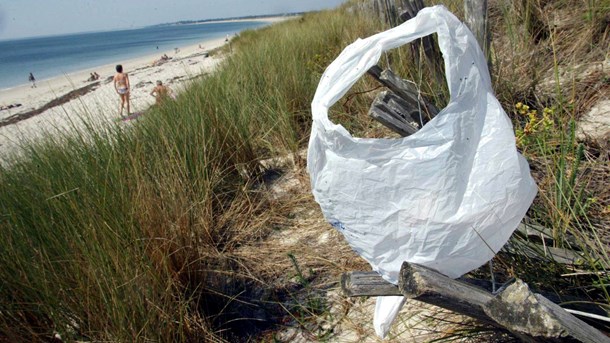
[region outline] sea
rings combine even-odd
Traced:
[[[153,26],[134,29],[73,34],[0,41],[0,90],[28,83],[28,78],[30,71],[38,81],[78,71],[134,58],[141,57],[177,48],[237,34],[243,30],[260,28],[270,23],[263,21],[250,20],[244,21],[210,22],[191,24]]]

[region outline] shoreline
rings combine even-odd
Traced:
[[[249,19],[236,19],[218,20],[198,23],[180,24],[168,24],[168,26],[195,25],[200,25],[218,23],[253,21],[264,22],[270,24],[272,24],[297,17],[298,16],[274,16],[272,17]],[[86,71],[89,73],[113,63],[108,63],[106,64],[101,64],[97,66],[82,69],[44,79],[37,79],[35,84],[39,84],[45,82],[53,81],[54,79],[68,77],[76,74],[80,74]],[[158,50],[153,53],[127,59],[126,61],[136,60],[141,58],[152,57],[156,56],[158,54],[173,54],[173,49],[168,50]],[[0,94],[13,90],[13,89],[31,85],[29,82],[25,81],[22,83],[4,88],[0,88]],[[200,42],[202,44],[219,39],[224,39],[224,37],[218,37],[220,38],[209,39],[205,39]],[[185,48],[198,44],[192,44],[190,45],[184,45]],[[182,50],[184,46],[178,46],[178,48]],[[0,105],[8,105],[4,103],[0,103]],[[39,38],[37,37],[28,37],[30,38]],[[24,40],[29,38],[25,37]]]
[[[176,53],[172,50],[160,50],[154,54],[147,55],[97,66],[50,78],[36,81],[36,88],[32,88],[30,83],[23,84],[10,88],[0,89],[0,97],[3,103],[0,105],[7,105],[20,102],[21,106],[6,110],[0,110],[0,121],[7,117],[9,111],[12,115],[35,109],[43,104],[45,99],[49,101],[71,91],[95,82],[100,82],[105,85],[115,75],[115,65],[121,64],[130,77],[132,91],[136,84],[131,74],[140,75],[142,70],[152,68],[176,67],[175,62],[201,55],[208,51],[224,46],[225,38],[218,38],[187,46],[179,47],[180,52]],[[165,63],[157,66],[152,64],[165,54],[172,58]],[[101,77],[95,81],[87,81],[91,72],[97,72]],[[175,70],[177,77],[185,72]],[[200,44],[203,49],[198,49]],[[210,63],[201,63],[205,65]]]
[[[199,43],[180,47],[178,52],[171,50],[159,50],[153,54],[94,67],[36,82],[37,87],[33,88],[28,84],[0,90],[1,105],[6,106],[18,103],[22,106],[0,110],[0,131],[0,160],[11,153],[16,152],[23,141],[63,132],[85,129],[84,121],[92,122],[95,126],[113,124],[132,125],[135,121],[116,123],[119,117],[119,98],[112,83],[116,64],[122,64],[125,71],[129,74],[131,88],[130,93],[131,113],[144,111],[155,103],[155,99],[149,95],[156,81],[160,80],[177,94],[194,78],[212,72],[225,57],[223,54],[207,55],[212,51],[226,44],[224,37],[216,39],[203,40]],[[94,84],[99,83],[94,87],[90,87],[89,91],[66,98],[67,94]],[[91,72],[96,72],[101,76],[95,81],[87,81]],[[159,65],[155,64],[164,53],[171,58]],[[283,21],[294,17],[275,17],[273,22]],[[62,97],[65,102],[57,102]]]

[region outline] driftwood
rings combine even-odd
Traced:
[[[418,118],[420,112],[403,99],[388,91],[383,91],[378,94],[374,100],[369,111],[370,116],[403,137],[408,136],[416,132],[422,127]]]
[[[371,271],[366,272],[360,271],[353,271],[355,272],[343,273],[341,280],[341,287],[345,295],[350,297],[367,296],[398,296],[403,295],[397,285],[392,284],[384,280],[378,273]],[[541,291],[535,291],[554,303],[559,304],[564,303],[564,309],[569,312],[584,318],[594,326],[602,329],[606,329],[606,324],[609,320],[606,309],[602,306],[586,301],[578,297],[567,295],[557,295],[556,293]],[[490,280],[485,280],[468,277],[461,277],[455,280],[457,280],[475,287],[480,290],[491,292],[495,289]],[[515,280],[512,279],[505,284],[509,284]],[[499,292],[499,290],[492,293]]]
[[[532,293],[524,282],[519,280],[501,289],[495,294],[474,285],[466,279],[456,280],[447,277],[431,269],[415,264],[406,263],[402,265],[398,287],[385,281],[379,276],[375,277],[372,273],[358,272],[348,273],[342,277],[342,287],[345,293],[352,296],[389,295],[403,295],[410,299],[424,302],[472,317],[482,322],[510,332],[522,340],[528,342],[554,342],[575,341],[597,343],[610,342],[610,338],[539,294]]]
[[[418,95],[416,87],[399,77],[390,70],[383,70],[378,66],[373,66],[367,73],[373,77],[383,85],[389,89],[389,91],[380,92],[376,97],[369,110],[369,115],[381,123],[402,136],[407,136],[416,132],[439,112],[437,108],[423,97]]]
[[[398,96],[405,100],[413,108],[423,112],[422,116],[424,123],[426,123],[439,113],[438,108],[424,97],[419,95],[416,86],[412,83],[404,80],[390,70],[388,69],[382,71],[379,66],[374,66],[368,70],[367,73],[375,78],[380,83]]]

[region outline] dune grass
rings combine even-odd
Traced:
[[[260,30],[243,32],[232,44],[233,53],[214,74],[196,80],[172,102],[151,108],[136,125],[105,128],[89,125],[85,133],[51,135],[43,142],[26,144],[22,156],[0,166],[0,300],[0,341],[48,341],[58,334],[63,340],[150,341],[230,341],[256,333],[256,329],[239,320],[245,315],[232,307],[248,283],[258,279],[233,252],[241,246],[266,236],[284,214],[282,207],[271,207],[267,194],[258,187],[263,170],[259,161],[280,155],[295,154],[306,144],[310,126],[309,105],[321,74],[344,46],[387,27],[370,16],[346,7],[337,10],[312,14]],[[528,8],[491,6],[495,35],[493,49],[496,94],[514,121],[520,148],[532,164],[541,191],[529,215],[535,222],[553,229],[556,246],[567,246],[567,236],[578,236],[578,249],[589,254],[587,264],[580,267],[591,276],[567,282],[576,287],[595,288],[590,300],[609,305],[607,273],[610,262],[601,234],[605,208],[609,205],[605,183],[593,182],[604,171],[591,146],[575,141],[574,123],[589,103],[581,84],[556,82],[547,92],[538,91],[549,74],[556,81],[567,57],[576,55],[581,61],[599,60],[608,41],[607,29],[599,29],[605,3],[588,2],[565,28],[540,36],[532,27],[552,27],[549,12],[574,10],[574,2],[561,1],[552,9],[531,1]],[[359,136],[382,137],[389,133],[365,115],[378,86],[365,76],[331,111],[331,117]],[[422,91],[441,108],[448,98],[446,87],[430,66],[412,64],[412,51],[407,46],[384,55],[381,64],[416,82]],[[458,1],[446,3],[459,16],[462,11]],[[513,269],[504,272],[519,277],[528,271]],[[544,277],[532,281],[543,285],[553,279]],[[524,115],[516,105],[529,106]],[[539,109],[532,117],[529,109]]]
[[[610,267],[608,251],[608,213],[606,209],[609,203],[607,157],[600,150],[599,142],[578,138],[577,121],[607,92],[608,86],[601,71],[586,71],[607,57],[607,48],[610,43],[609,31],[600,16],[610,8],[610,1],[601,1],[581,3],[569,1],[543,3],[536,1],[524,1],[513,6],[498,6],[497,11],[503,15],[497,18],[498,28],[506,31],[496,43],[497,68],[496,89],[514,123],[518,147],[528,159],[539,188],[539,193],[528,213],[531,222],[549,228],[552,238],[551,245],[577,251],[584,257],[582,265],[568,267],[549,261],[542,269],[541,277],[529,281],[554,289],[559,293],[570,290],[610,311],[609,283],[606,272]],[[577,274],[578,276],[555,277],[559,274]]]
[[[91,125],[79,133],[54,133],[41,142],[29,142],[20,157],[0,167],[0,258],[2,263],[0,289],[0,337],[9,341],[46,341],[56,336],[66,340],[151,341],[223,341],[233,336],[215,317],[226,310],[228,299],[240,290],[227,274],[239,274],[231,252],[235,247],[265,235],[276,215],[268,205],[264,194],[253,187],[262,171],[258,161],[263,158],[294,152],[304,143],[309,130],[309,102],[320,74],[305,66],[318,54],[328,54],[328,46],[337,51],[343,43],[364,33],[365,25],[353,25],[352,18],[329,13],[320,13],[258,31],[245,32],[231,46],[236,52],[212,75],[196,81],[173,102],[151,108],[143,119],[132,127],[99,128]]]

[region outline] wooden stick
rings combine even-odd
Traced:
[[[376,272],[351,272],[342,274],[341,285],[343,290],[346,295],[350,297],[363,296],[397,296],[402,295],[397,286],[386,281]]]
[[[609,338],[540,294],[532,293],[524,282],[516,280],[493,294],[474,284],[483,284],[482,280],[470,279],[454,280],[431,269],[420,265],[404,262],[401,269],[398,288],[384,280],[376,272],[355,272],[343,274],[342,287],[347,296],[388,296],[403,295],[411,299],[424,302],[475,318],[479,321],[510,332],[524,342],[557,341],[576,341],[596,343],[610,342]],[[590,319],[599,315],[587,314]],[[568,310],[579,315],[581,311]]]

